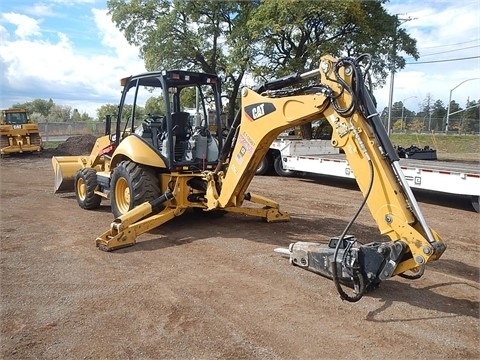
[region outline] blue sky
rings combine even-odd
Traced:
[[[95,110],[104,103],[118,103],[120,90],[119,78],[145,71],[143,62],[138,56],[138,49],[128,44],[121,33],[114,26],[106,11],[106,0],[16,0],[12,1],[2,1],[0,11],[0,62],[2,70],[0,74],[0,108],[7,108],[13,104],[29,101],[37,98],[46,99],[52,98],[57,104],[68,105],[95,116]],[[401,19],[411,18],[401,25],[412,37],[416,38],[421,57],[417,62],[407,59],[411,64],[395,75],[393,101],[404,101],[406,108],[417,111],[418,105],[430,94],[433,100],[441,99],[447,105],[451,90],[463,80],[480,77],[480,0],[393,0],[385,5],[389,13],[398,14]],[[463,106],[468,98],[475,100],[480,100],[480,80],[472,80],[464,83],[452,92],[452,98]],[[388,81],[386,86],[375,91],[379,111],[388,105],[389,87]],[[454,59],[454,61],[429,63],[427,62]],[[455,60],[473,57],[475,59]]]

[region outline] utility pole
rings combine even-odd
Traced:
[[[449,100],[448,105],[446,119],[445,129],[445,133],[448,134],[449,120],[450,115],[454,114],[450,112],[452,97],[452,92],[461,85],[466,82],[474,80],[480,80],[480,79],[479,77],[473,78],[467,79],[461,82],[450,90]]]
[[[414,20],[414,18],[409,17],[405,19],[399,19],[399,14],[395,14],[395,24],[393,40],[391,56],[390,71],[391,71],[390,76],[390,85],[389,96],[388,111],[387,132],[390,136],[391,132],[391,118],[393,98],[394,80],[394,76],[396,69],[396,59],[397,37],[398,27],[405,22],[412,20]]]

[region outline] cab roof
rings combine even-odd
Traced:
[[[180,88],[195,85],[206,85],[218,83],[218,75],[212,74],[181,70],[170,70],[166,71],[148,72],[124,78],[122,78],[120,82],[121,86],[130,88],[138,81],[140,86],[153,87],[162,87],[162,83],[160,79],[163,78],[166,84],[170,87],[178,87]]]

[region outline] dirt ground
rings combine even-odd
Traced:
[[[5,359],[343,359],[347,358],[368,359],[476,359],[480,358],[479,216],[465,199],[419,194],[420,206],[429,225],[446,240],[448,248],[440,260],[429,265],[423,277],[415,281],[394,277],[356,303],[342,302],[330,280],[294,266],[272,251],[296,241],[327,241],[332,236],[339,235],[360,203],[362,196],[350,182],[339,182],[318,178],[255,177],[249,190],[276,199],[291,216],[289,223],[265,223],[257,219],[230,214],[214,221],[185,215],[138,238],[135,246],[109,253],[99,251],[93,243],[96,237],[108,229],[112,218],[108,201],[97,212],[79,209],[73,194],[54,195],[51,161],[48,153],[42,155],[18,156],[1,159],[0,168],[1,241],[0,246],[1,311],[0,358]],[[363,242],[382,240],[371,216],[365,209],[351,230]]]

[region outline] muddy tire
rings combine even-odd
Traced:
[[[76,199],[80,207],[84,209],[90,210],[99,208],[102,198],[100,195],[95,194],[95,191],[98,185],[97,181],[96,172],[93,168],[83,168],[76,173],[75,177],[74,188]]]
[[[159,197],[161,193],[159,181],[152,169],[135,163],[129,160],[119,162],[119,164],[113,171],[111,179],[111,206],[112,212],[115,218],[119,217],[135,207],[147,201],[153,200]]]

